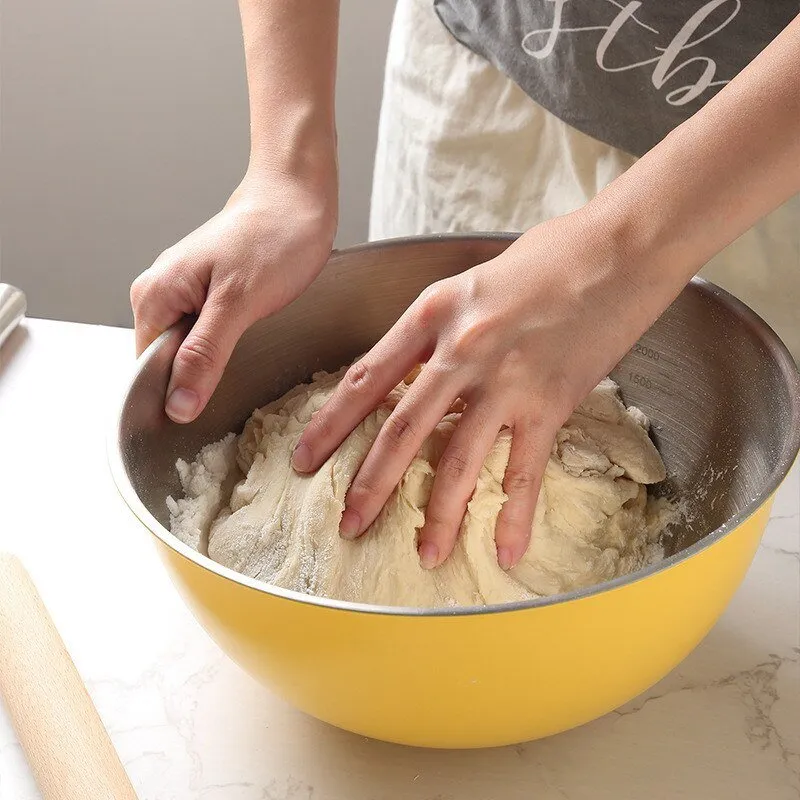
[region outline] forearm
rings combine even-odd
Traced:
[[[336,188],[336,142],[334,100],[339,0],[240,0],[249,96],[251,137],[250,169],[254,171],[271,170],[301,177],[326,189]]]
[[[661,297],[672,297],[708,260],[764,216],[800,190],[800,16],[741,73],[699,112],[679,127],[602,192],[585,209],[590,218],[609,231],[621,253],[631,281]]]

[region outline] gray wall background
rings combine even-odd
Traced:
[[[3,0],[0,44],[0,277],[26,290],[31,316],[129,326],[128,285],[164,249],[217,212],[242,176],[248,152],[248,117],[241,37],[236,0],[77,0],[68,4],[50,0]],[[388,0],[342,0],[337,108],[341,178],[341,219],[337,247],[366,239],[370,186],[386,46],[394,4]]]

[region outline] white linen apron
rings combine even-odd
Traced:
[[[521,231],[582,206],[635,161],[635,157],[583,134],[539,106],[497,68],[456,41],[437,18],[431,0],[398,0],[388,52],[374,176],[370,222],[370,240],[434,232]],[[700,273],[735,294],[768,321],[800,362],[800,198],[799,194],[764,219],[719,254]]]

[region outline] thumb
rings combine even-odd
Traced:
[[[211,296],[206,302],[197,321],[182,344],[174,359],[171,377],[166,397],[166,413],[174,422],[183,423],[191,422],[203,411],[220,380],[225,367],[237,342],[252,321],[250,315],[239,312],[235,303],[224,302],[222,298]]]

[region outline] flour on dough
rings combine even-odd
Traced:
[[[646,486],[665,479],[665,466],[648,433],[648,420],[639,410],[623,406],[616,384],[606,378],[588,397],[560,429],[544,476],[528,551],[519,564],[507,572],[498,567],[493,536],[495,522],[505,498],[501,485],[510,450],[510,433],[502,430],[483,466],[453,554],[432,572],[421,568],[416,548],[437,465],[460,414],[448,413],[424,444],[378,518],[364,536],[352,543],[339,538],[338,528],[348,488],[382,425],[408,386],[403,382],[358,427],[314,475],[297,475],[290,466],[291,454],[306,424],[331,394],[341,374],[322,374],[252,414],[238,440],[231,435],[202,449],[193,463],[177,462],[185,497],[168,501],[172,533],[222,565],[275,586],[336,599],[394,606],[435,607],[495,604],[557,594],[603,582],[639,568],[650,559],[671,513],[668,503],[648,498]]]

